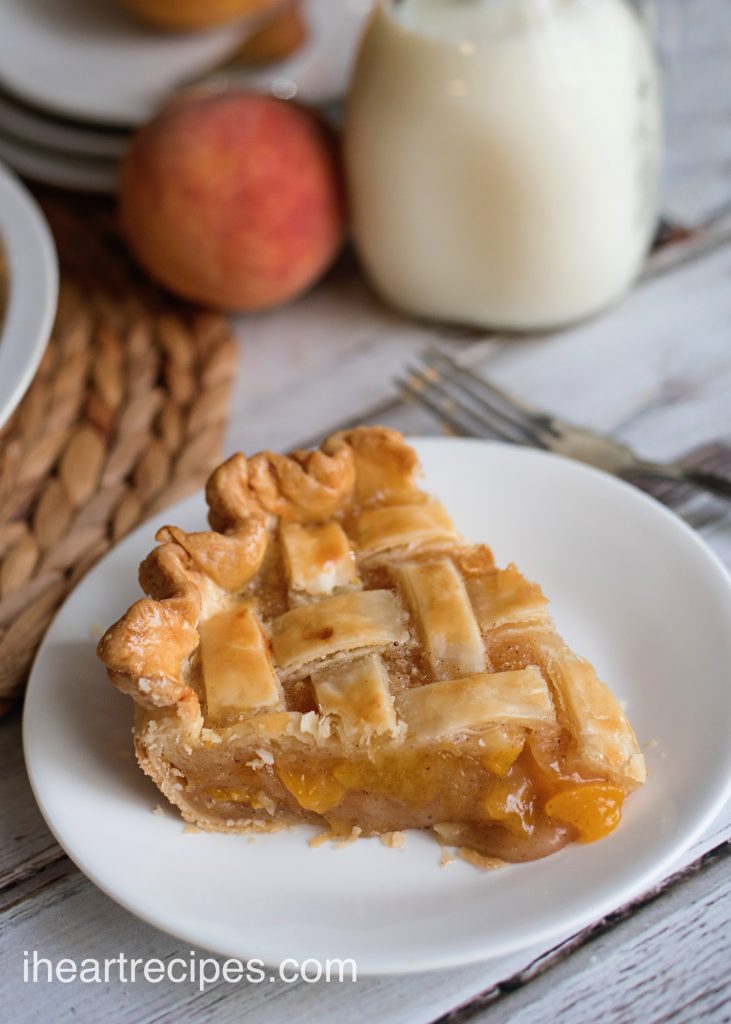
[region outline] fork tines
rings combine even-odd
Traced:
[[[594,454],[619,454],[622,460],[595,463],[627,479],[673,509],[694,526],[701,527],[717,521],[728,513],[728,505],[698,490],[697,483],[678,479],[675,472],[658,475],[657,470],[663,468],[657,465],[648,473],[649,465],[638,458],[625,446],[537,409],[503,391],[441,349],[431,348],[419,356],[396,381],[404,396],[427,409],[455,433],[475,437],[496,437],[510,442],[562,452],[589,462],[586,442],[590,440]],[[728,476],[731,471],[731,446],[724,442],[711,442],[691,451],[681,459],[679,465],[713,474]]]
[[[460,434],[477,437],[494,436],[515,443],[544,447],[548,425],[537,411],[499,389],[476,373],[460,365],[447,354],[438,349],[429,349],[421,355],[419,364],[413,363],[406,367],[407,376],[397,378],[396,382],[406,397],[431,411],[451,429]]]

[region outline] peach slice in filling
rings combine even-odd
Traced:
[[[315,755],[278,758],[273,774],[284,791],[277,796],[302,810],[305,818],[321,817],[335,832],[350,832],[356,825],[365,835],[403,829],[436,827],[444,839],[473,847],[479,852],[511,861],[540,857],[575,839],[588,842],[608,834],[619,822],[624,792],[605,780],[582,781],[542,770],[521,738],[514,737],[511,744],[484,754],[477,748],[376,750],[368,756],[319,758]]]
[[[577,830],[580,842],[588,843],[603,838],[614,830],[620,821],[624,795],[623,791],[617,786],[607,782],[590,782],[584,784],[563,789],[556,793],[546,801],[544,810],[548,817],[569,824]]]

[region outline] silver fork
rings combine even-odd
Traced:
[[[511,442],[540,448],[576,459],[633,482],[644,480],[690,486],[731,501],[731,466],[726,471],[718,467],[722,461],[718,455],[699,460],[689,459],[671,462],[658,462],[642,458],[627,445],[534,407],[504,391],[473,371],[459,364],[444,351],[429,348],[421,357],[421,364],[407,367],[407,376],[395,380],[405,396],[428,409],[452,430],[463,435],[479,437],[494,436]],[[647,485],[646,489],[655,493],[656,488]],[[721,445],[727,455],[731,450]]]

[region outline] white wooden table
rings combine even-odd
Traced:
[[[69,1021],[144,1024],[163,1021],[246,1021],[305,1024],[369,1019],[421,1024],[439,1019],[515,1023],[560,1020],[578,1022],[728,1021],[731,1017],[731,806],[677,863],[674,872],[657,889],[580,934],[487,963],[419,976],[360,980],[355,984],[231,985],[220,981],[201,995],[193,986],[169,984],[23,984],[22,951],[32,948],[51,958],[188,956],[189,947],[133,918],[85,879],[55,843],[35,807],[22,764],[19,713],[0,721],[0,1021]],[[731,247],[727,246],[670,274],[642,283],[622,305],[590,324],[540,340],[502,341],[408,322],[383,306],[364,285],[353,258],[346,256],[325,283],[306,299],[274,315],[240,321],[241,359],[227,449],[286,448],[318,438],[346,420],[379,420],[413,433],[436,433],[440,427],[424,414],[399,402],[390,380],[411,355],[434,337],[458,347],[474,345],[493,378],[533,401],[624,438],[650,456],[671,456],[707,439],[731,436]],[[720,0],[683,0],[662,0],[666,15],[662,46],[672,56],[666,209],[693,218],[731,195],[731,4]],[[703,531],[706,540],[731,567],[731,515]]]

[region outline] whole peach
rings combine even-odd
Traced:
[[[228,310],[259,310],[279,304],[306,290],[326,271],[340,247],[344,231],[343,198],[339,163],[331,133],[312,113],[295,104],[259,94],[241,91],[177,102],[140,130],[123,162],[120,190],[120,214],[123,233],[142,267],[161,284],[185,298]]]

